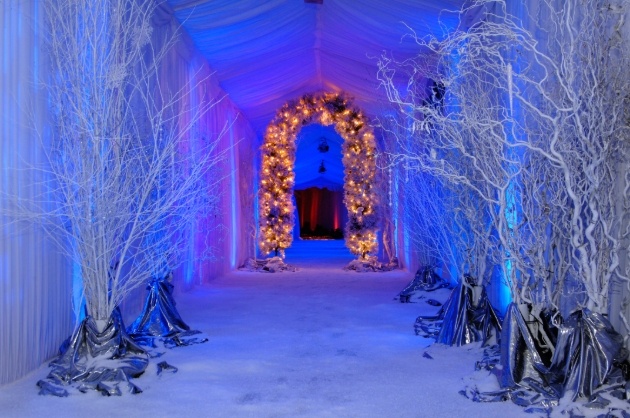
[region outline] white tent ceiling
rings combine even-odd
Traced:
[[[168,0],[176,18],[183,26],[217,75],[222,87],[249,120],[259,137],[281,104],[305,94],[326,91],[345,91],[355,99],[355,103],[372,116],[379,114],[386,104],[376,76],[378,57],[385,53],[403,60],[419,51],[412,38],[403,36],[411,32],[408,26],[421,36],[429,31],[439,32],[438,18],[444,9],[454,10],[461,6],[463,0],[323,0],[322,4],[307,3],[302,0]],[[452,14],[442,14],[442,22],[450,26],[455,24]]]

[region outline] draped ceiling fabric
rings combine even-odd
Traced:
[[[439,33],[443,30],[437,23],[439,16],[448,27],[456,25],[452,14],[440,14],[444,9],[455,10],[461,6],[463,0],[364,0],[360,1],[324,0],[322,4],[312,4],[299,0],[167,0],[175,15],[213,69],[222,87],[251,123],[260,138],[276,110],[287,101],[299,98],[302,94],[323,91],[346,91],[355,99],[355,103],[372,117],[382,113],[387,101],[377,79],[377,59],[384,53],[401,61],[418,53],[418,47],[414,40],[403,35],[411,33],[411,28],[419,37],[429,32]]]

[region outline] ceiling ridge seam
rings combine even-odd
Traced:
[[[321,11],[321,7],[317,7],[316,12],[315,38],[314,49],[315,60],[316,78],[316,83],[319,89],[319,90],[323,90],[324,83],[323,82],[321,63],[321,42],[322,32]]]

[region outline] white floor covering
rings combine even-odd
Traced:
[[[488,404],[474,403],[457,393],[463,386],[478,379],[486,386],[488,380],[473,369],[480,350],[471,347],[455,348],[430,345],[431,341],[413,335],[413,323],[418,314],[433,312],[436,308],[423,302],[402,304],[392,299],[409,281],[413,274],[403,271],[362,274],[340,270],[352,258],[339,241],[325,242],[296,242],[296,248],[288,252],[287,261],[299,267],[299,272],[274,274],[235,272],[188,293],[178,295],[178,310],[190,326],[207,334],[210,340],[203,344],[169,350],[160,358],[180,369],[174,374],[156,376],[156,359],[152,361],[146,373],[134,382],[143,390],[143,394],[109,398],[93,393],[72,395],[66,399],[37,395],[36,381],[49,373],[46,365],[18,381],[0,388],[0,417],[376,417],[533,417],[511,402]],[[426,351],[433,359],[423,357]],[[445,298],[444,292],[435,297]]]

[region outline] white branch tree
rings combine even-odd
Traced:
[[[422,152],[425,143],[408,134],[405,122],[398,117],[390,116],[379,121],[384,136],[397,141],[384,141],[383,158],[385,167],[394,173],[398,183],[400,198],[404,203],[402,207],[406,225],[421,265],[442,269],[449,272],[453,279],[458,279],[468,274],[483,278],[485,272],[480,273],[479,269],[483,270],[485,262],[470,261],[476,256],[474,236],[468,224],[469,219],[464,211],[455,185],[438,176],[434,176],[424,170],[412,159],[406,158],[410,155]]]
[[[616,208],[620,197],[615,194],[615,183],[621,166],[627,170],[628,130],[628,99],[630,84],[628,53],[620,33],[626,11],[622,6],[595,0],[572,2],[538,1],[526,25],[508,13],[506,2],[499,0],[478,0],[459,13],[478,12],[480,19],[469,28],[459,29],[441,36],[417,40],[424,55],[399,64],[383,58],[380,75],[390,98],[413,122],[411,136],[422,145],[412,150],[402,148],[398,158],[412,163],[421,170],[474,193],[489,208],[485,212],[494,230],[488,237],[496,242],[498,250],[493,257],[503,268],[515,301],[546,303],[557,307],[567,288],[574,287],[575,307],[586,307],[596,312],[606,313],[609,285],[612,280],[627,280],[627,274],[619,269],[622,216]],[[422,78],[429,78],[445,88],[444,106],[437,106],[420,87]],[[411,74],[404,95],[396,81],[399,72]]]
[[[500,98],[488,92],[487,74],[473,72],[466,61],[460,60],[457,64],[418,59],[396,64],[386,60],[382,62],[381,76],[391,101],[399,104],[411,120],[408,138],[398,138],[398,149],[392,158],[403,163],[408,170],[419,171],[428,176],[439,180],[436,185],[447,186],[442,193],[451,197],[448,207],[442,208],[457,222],[449,223],[444,234],[454,238],[440,238],[460,248],[456,252],[463,256],[458,274],[471,274],[481,281],[489,280],[489,266],[500,265],[516,299],[521,296],[517,272],[523,269],[517,252],[518,244],[514,230],[516,222],[513,218],[515,193],[513,189],[520,174],[522,161],[506,153],[507,133],[501,121],[501,107],[494,105]],[[405,97],[401,96],[395,84],[392,65],[411,74]],[[446,86],[446,96],[439,97],[438,89],[427,89],[424,77],[433,80],[436,86]],[[419,184],[409,192],[419,198],[419,188]],[[439,223],[443,229],[444,219],[430,219],[430,223]],[[452,52],[443,51],[444,58],[452,59]],[[418,216],[432,218],[431,214],[423,212]],[[461,78],[466,73],[465,83]]]
[[[173,88],[164,79],[163,59],[174,44],[175,36],[153,33],[152,24],[157,5],[154,0],[96,0],[92,1],[46,0],[45,5],[51,74],[45,85],[51,104],[51,145],[48,151],[52,191],[35,202],[21,202],[23,207],[39,221],[43,221],[51,235],[80,268],[88,314],[102,325],[130,291],[158,275],[174,268],[181,262],[182,251],[189,242],[193,222],[215,208],[220,178],[215,172],[222,158],[217,139],[208,139],[194,129],[200,119],[217,102],[210,97],[201,97],[198,104],[191,104],[189,91],[207,81],[202,77],[193,77],[193,85],[187,84]]]

